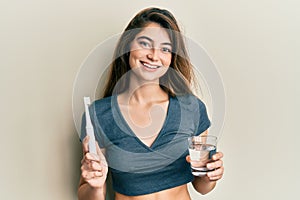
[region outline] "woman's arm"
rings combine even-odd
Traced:
[[[105,158],[97,143],[97,155],[96,155],[89,153],[88,148],[88,135],[83,141],[83,151],[84,155],[82,160],[81,163],[81,174],[78,191],[78,199],[81,200],[105,200],[106,190],[106,180],[108,169],[107,164]]]

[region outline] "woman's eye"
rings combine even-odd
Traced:
[[[164,47],[163,46],[162,51],[166,53],[171,53],[171,49],[166,47]]]
[[[150,43],[144,41],[140,41],[139,44],[143,47],[147,48],[151,48],[151,47]]]

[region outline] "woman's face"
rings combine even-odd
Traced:
[[[143,28],[141,32],[139,32],[131,43],[129,60],[129,64],[134,74],[140,79],[148,81],[152,81],[159,80],[159,78],[165,74],[168,68],[171,63],[172,55],[172,45],[168,34],[166,30],[156,23],[150,23],[145,27]]]

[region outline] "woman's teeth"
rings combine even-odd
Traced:
[[[161,66],[155,66],[145,63],[142,64],[148,68],[152,69],[156,69],[160,67]]]

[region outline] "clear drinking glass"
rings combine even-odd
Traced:
[[[206,175],[207,172],[212,171],[215,169],[208,169],[205,165],[211,161],[212,154],[213,156],[216,152],[217,142],[217,138],[216,136],[208,135],[200,135],[198,136],[193,136],[188,138],[189,150],[191,161],[192,174],[195,176],[202,176]]]

